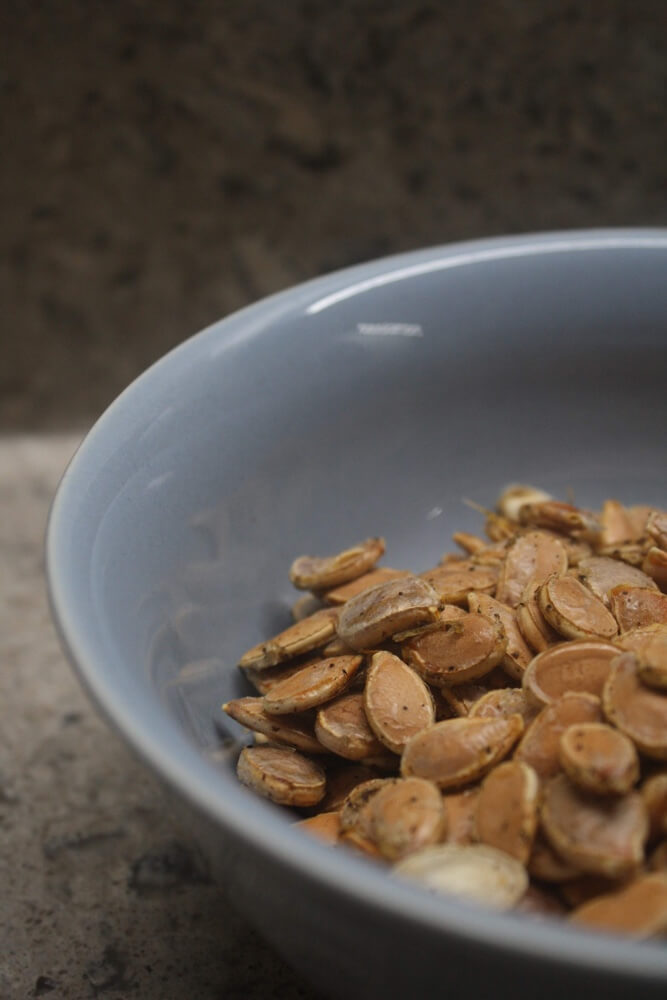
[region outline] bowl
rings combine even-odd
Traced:
[[[287,624],[294,595],[286,577],[290,560],[300,552],[327,553],[374,533],[388,538],[388,563],[420,570],[446,549],[452,530],[479,530],[479,517],[461,498],[489,505],[507,480],[529,481],[593,507],[607,496],[664,505],[667,483],[667,231],[644,229],[554,233],[469,242],[382,259],[318,279],[264,300],[210,327],[169,353],[125,390],[91,430],[64,476],[52,509],[47,540],[48,576],[54,616],[70,658],[99,707],[171,791],[236,904],[295,967],[329,996],[374,998],[419,996],[446,989],[450,995],[515,995],[527,987],[540,997],[587,997],[594,988],[614,997],[666,995],[667,953],[660,945],[571,930],[567,925],[495,912],[421,891],[342,851],[332,851],[293,829],[282,811],[238,786],[233,767],[243,731],[219,712],[222,701],[246,690],[235,665],[244,649]]]

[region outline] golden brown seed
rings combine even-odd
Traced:
[[[523,676],[522,685],[528,697],[537,706],[541,707],[552,702],[567,692],[587,692],[600,697],[613,660],[618,654],[618,647],[601,640],[578,640],[569,642],[562,642],[537,655],[531,662]]]
[[[609,676],[605,684],[602,702],[607,719],[630,738],[641,752],[654,759],[667,759],[667,695],[645,686],[639,676],[639,667],[636,655],[632,653],[622,653],[612,664]]]
[[[289,677],[275,684],[268,693],[264,695],[264,709],[271,714],[286,714],[303,711],[320,705],[341,693],[348,685],[363,663],[360,655],[335,657],[314,661]]]
[[[480,791],[480,785],[462,791],[443,795],[443,800],[447,818],[447,831],[445,839],[448,843],[467,844],[475,842],[476,835],[475,822],[476,806]]]
[[[551,577],[538,591],[538,603],[541,611],[548,623],[563,636],[569,639],[611,638],[617,634],[618,628],[617,622],[601,601],[583,584],[573,576],[566,575],[558,577]]]
[[[612,590],[610,594],[610,604],[611,610],[617,621],[621,632],[653,624],[667,624],[667,595],[648,588],[636,587],[630,587],[623,585]]]
[[[476,680],[490,672],[503,658],[507,641],[504,633],[498,623],[478,614],[468,614],[462,619],[447,623],[438,629],[402,643],[402,656],[427,682],[439,686],[448,686]]]
[[[520,688],[503,688],[489,691],[474,701],[467,714],[472,718],[508,718],[512,715],[519,714],[523,719],[526,727],[532,722],[538,711],[529,701],[524,690]],[[456,691],[455,687],[452,691]]]
[[[649,816],[651,837],[656,838],[667,835],[667,772],[653,775],[645,780],[640,789]]]
[[[538,813],[538,795],[539,785],[537,775],[531,767],[519,761],[506,761],[489,773],[483,781],[477,804],[475,821],[477,840],[507,853],[525,865],[530,855],[537,827]]]
[[[643,571],[650,577],[663,592],[667,592],[667,550],[652,545],[648,550],[643,561],[642,566]]]
[[[512,607],[516,607],[521,602],[524,591],[528,584],[540,585],[553,574],[563,573],[567,568],[567,554],[562,542],[553,536],[541,531],[530,531],[516,539],[509,550],[504,564],[501,570],[495,595],[497,600]]]
[[[396,861],[426,846],[441,841],[446,829],[446,813],[440,791],[433,783],[419,778],[406,778],[379,790],[369,803],[371,838],[385,858]]]
[[[638,540],[635,530],[634,520],[626,507],[616,500],[609,499],[604,502],[599,518],[600,524],[600,530],[598,542],[601,547],[613,546],[628,542],[633,542]]]
[[[644,683],[661,690],[667,690],[667,631],[652,636],[642,645],[637,654],[639,663],[639,676]]]
[[[314,590],[327,590],[358,578],[369,571],[383,554],[385,550],[385,543],[383,538],[370,538],[333,556],[319,557],[301,556],[293,562],[289,572],[290,581],[299,589]]]
[[[243,674],[256,690],[261,694],[266,694],[279,683],[298,673],[311,663],[317,661],[319,657],[307,660],[299,659],[275,667],[259,669],[252,667],[243,668]]]
[[[528,645],[536,652],[542,652],[561,640],[561,636],[547,623],[539,607],[538,600],[539,588],[529,584],[523,592],[522,599],[517,608],[517,623],[522,634]]]
[[[378,567],[354,580],[322,593],[322,598],[327,604],[338,606],[345,604],[349,599],[356,596],[364,591],[389,580],[412,575],[406,570],[400,570],[387,567]]]
[[[421,574],[421,578],[425,580],[434,588],[441,602],[458,605],[466,605],[468,592],[475,591],[490,593],[495,590],[498,578],[498,568],[494,565],[480,565],[468,561],[447,564]]]
[[[581,788],[597,794],[609,794],[622,795],[630,791],[639,778],[639,760],[633,743],[620,732],[603,723],[584,723],[569,727],[561,736],[559,758],[563,769],[572,782]]]
[[[323,747],[338,755],[351,760],[361,760],[384,754],[386,748],[379,742],[368,723],[364,708],[364,697],[362,693],[353,693],[341,696],[321,708],[317,713],[315,725],[315,734]]]
[[[339,812],[335,811],[327,811],[318,814],[296,823],[295,827],[314,836],[326,844],[333,846],[337,844],[341,833]]]
[[[504,488],[497,500],[497,510],[505,518],[518,522],[521,508],[525,503],[537,503],[552,500],[551,495],[539,488],[530,485],[513,483]]]
[[[409,737],[435,723],[435,707],[429,688],[417,674],[398,657],[386,651],[381,651],[373,655],[368,672],[364,694],[364,708],[371,728],[379,740],[394,753],[401,754]]]
[[[388,581],[364,591],[351,599],[342,607],[338,624],[338,636],[354,650],[373,649],[394,634],[403,630],[420,626],[437,620],[439,597],[427,582],[413,575]]]
[[[327,766],[327,786],[325,795],[319,804],[319,808],[323,811],[339,811],[349,793],[358,785],[364,782],[378,777],[378,772],[372,768],[362,764],[358,764],[346,761],[335,762],[332,766]]]
[[[549,841],[561,856],[582,871],[612,877],[620,877],[633,871],[642,862],[644,845],[648,834],[648,816],[641,797],[636,791],[621,797],[593,796],[576,787],[563,773],[549,781],[544,789],[541,816],[542,827]]]
[[[308,716],[271,716],[264,710],[262,697],[245,697],[227,702],[222,707],[226,714],[239,723],[247,728],[265,735],[273,741],[289,745],[303,751],[317,753],[325,753],[325,749],[314,736],[312,721]]]
[[[559,884],[577,877],[579,869],[562,858],[553,848],[538,828],[527,867],[531,876],[540,881],[552,884]]]
[[[465,532],[457,532],[452,535],[452,540],[464,550],[468,555],[473,555],[486,550],[488,547],[488,542],[479,536]]]
[[[240,668],[262,669],[275,666],[298,655],[311,651],[323,645],[335,635],[338,610],[332,608],[321,610],[295,623],[272,639],[253,647],[244,654],[239,663]]]
[[[239,757],[237,767],[237,776],[242,783],[261,795],[283,805],[300,806],[310,806],[320,801],[324,795],[326,782],[325,773],[319,765],[293,750],[266,746],[244,748]]]
[[[468,595],[468,605],[471,613],[479,613],[498,623],[506,636],[507,643],[501,664],[506,673],[513,679],[520,680],[533,655],[531,650],[526,643],[518,626],[516,611],[488,595],[473,592]]]
[[[362,783],[353,788],[344,800],[340,810],[340,823],[342,832],[355,831],[359,834],[370,839],[372,833],[370,805],[373,798],[382,788],[392,786],[398,779],[388,778],[386,779],[372,779]]]
[[[519,513],[520,520],[522,524],[555,531],[568,535],[572,534],[576,536],[597,537],[599,533],[599,524],[592,512],[584,511],[570,504],[553,500],[546,500],[523,504]]]
[[[534,918],[553,917],[563,917],[566,913],[566,908],[556,894],[545,889],[531,884],[514,908],[515,912]]]
[[[656,546],[663,550],[667,550],[667,511],[651,510],[646,521],[646,531],[655,542]]]
[[[620,585],[647,587],[656,587],[651,579],[641,570],[617,559],[604,556],[592,556],[580,561],[577,567],[577,578],[588,587],[593,594],[609,607],[609,599],[611,591],[616,587]]]
[[[504,853],[486,845],[467,845],[442,844],[424,848],[401,861],[392,871],[400,877],[416,881],[430,890],[458,896],[499,909],[506,909],[514,906],[524,894],[528,886],[528,880],[524,867],[518,862]]]
[[[541,710],[527,729],[514,755],[516,759],[532,766],[540,779],[547,779],[557,774],[560,770],[559,749],[561,735],[570,726],[577,723],[602,721],[600,700],[592,695],[584,692],[579,693],[571,692],[562,696]]]
[[[401,774],[405,777],[413,776],[422,777],[435,782],[440,788],[447,789],[456,788],[480,778],[507,755],[523,731],[523,720],[516,714],[508,719],[460,718],[440,722],[411,738],[404,751],[401,762]]]
[[[569,919],[576,924],[617,933],[623,933],[639,938],[646,938],[664,934],[667,929],[667,873],[654,873],[642,876],[626,887],[616,892],[591,900],[575,910]]]

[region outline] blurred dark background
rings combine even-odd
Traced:
[[[275,0],[132,0],[0,1],[2,107],[0,245],[0,429],[74,426],[90,421],[133,376],[170,347],[210,322],[260,296],[324,271],[388,253],[461,238],[548,228],[667,223],[666,101],[667,97],[667,10],[660,0],[589,0],[580,3],[510,0],[484,5],[467,2]]]

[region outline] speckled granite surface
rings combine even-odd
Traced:
[[[149,774],[130,755],[89,704],[62,655],[48,613],[43,577],[42,538],[50,498],[78,437],[66,436],[0,438],[0,887],[0,998],[12,1000],[44,996],[52,1000],[140,1000],[269,1000],[316,1000],[315,994],[264,945],[230,906],[219,886],[214,885],[196,848],[166,813],[163,798]]]
[[[657,0],[512,0],[472,5],[464,0],[291,0],[197,0],[26,3],[8,0],[0,6],[0,96],[5,137],[0,165],[0,294],[5,318],[0,369],[0,426],[41,427],[94,416],[140,369],[184,337],[248,301],[303,278],[376,255],[459,238],[547,228],[667,223],[667,160],[664,155],[667,100],[667,19]]]

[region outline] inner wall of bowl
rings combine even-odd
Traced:
[[[197,743],[210,749],[242,732],[219,712],[222,701],[247,690],[234,667],[244,649],[290,623],[289,608],[296,596],[286,577],[291,559],[299,553],[327,554],[374,533],[387,537],[386,564],[419,570],[433,565],[448,547],[452,530],[481,531],[482,518],[462,502],[465,497],[489,506],[507,481],[529,481],[593,507],[610,494],[626,501],[665,504],[667,493],[666,427],[667,311],[666,252],[611,250],[499,260],[394,281],[324,306],[284,314],[276,323],[230,334],[223,324],[167,359],[141,387],[130,389],[123,438],[91,490],[91,504],[103,500],[103,520],[90,526],[92,598],[99,633],[130,668],[119,682],[131,689],[156,687],[169,710]]]

